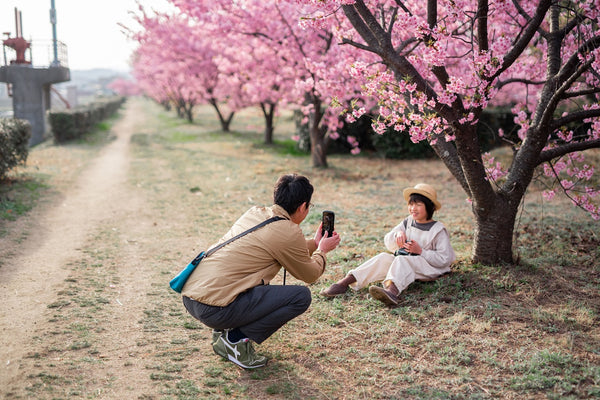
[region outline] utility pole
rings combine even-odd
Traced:
[[[55,4],[55,0],[51,0],[50,21],[52,25],[53,41],[53,51],[54,59],[51,65],[52,67],[60,66],[60,62],[58,59],[57,33],[56,28],[56,21],[57,23]]]

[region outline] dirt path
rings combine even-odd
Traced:
[[[87,248],[91,237],[109,221],[114,224],[113,229],[127,236],[135,235],[127,216],[140,207],[141,200],[126,184],[129,161],[129,146],[132,133],[142,114],[135,109],[140,105],[133,103],[127,105],[124,115],[113,127],[112,132],[116,137],[79,175],[70,189],[61,200],[34,212],[29,218],[34,221],[31,233],[0,270],[0,388],[9,388],[15,385],[24,374],[32,372],[23,370],[23,359],[32,349],[31,344],[35,336],[44,331],[42,326],[52,311],[47,307],[57,299],[57,293],[65,288],[65,280],[69,274],[69,264],[82,257],[83,250]],[[121,293],[117,304],[127,305],[135,294]],[[135,259],[131,249],[121,257]]]

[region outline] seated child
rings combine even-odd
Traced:
[[[409,215],[398,225],[385,235],[384,243],[388,250],[395,254],[385,253],[380,253],[349,272],[344,278],[324,290],[320,294],[327,297],[334,297],[344,294],[350,286],[356,291],[373,282],[382,281],[384,287],[370,286],[369,291],[372,297],[382,302],[389,307],[397,306],[399,301],[398,297],[400,293],[416,280],[432,280],[450,271],[450,267],[455,259],[455,254],[450,242],[449,235],[445,227],[441,222],[433,220],[434,211],[441,209],[441,204],[437,199],[436,191],[431,185],[420,183],[413,187],[405,189],[402,194],[407,202]]]

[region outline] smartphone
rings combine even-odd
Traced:
[[[324,236],[326,230],[328,233],[328,237],[331,237],[334,231],[335,212],[331,211],[323,211],[322,216],[322,235]]]

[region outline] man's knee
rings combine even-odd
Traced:
[[[309,287],[297,285],[299,286],[293,286],[295,291],[296,291],[293,302],[296,306],[298,310],[302,313],[307,310],[310,305],[312,301],[312,297]]]

